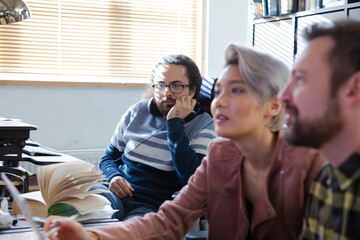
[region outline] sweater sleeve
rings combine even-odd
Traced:
[[[123,153],[121,152],[111,144],[110,143],[105,151],[105,155],[102,158],[100,162],[100,166],[99,166],[102,171],[107,178],[109,182],[113,177],[117,176],[121,176],[121,174],[119,170],[119,166],[123,163],[121,159]]]
[[[208,180],[207,172],[208,166],[208,159],[205,157],[201,164],[197,169],[194,175],[189,179],[189,183],[183,188],[173,201],[165,201],[160,207],[158,213],[149,213],[142,217],[134,217],[122,222],[96,227],[88,228],[88,230],[94,232],[99,236],[101,240],[106,240],[115,239],[119,240],[124,239],[179,239],[184,236],[196,220],[204,214],[207,208],[206,201],[208,194]]]
[[[185,128],[183,124],[183,120],[179,118],[174,118],[166,121],[167,127],[167,137],[170,151],[177,176],[180,182],[183,186],[187,184],[189,177],[195,172],[196,168],[200,165],[201,161],[205,155],[203,154],[197,153],[191,148],[190,143],[187,136],[186,137]]]

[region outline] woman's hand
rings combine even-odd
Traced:
[[[88,240],[99,239],[97,235],[95,233],[87,231],[85,229],[81,224],[71,219],[71,218],[55,216],[50,216],[52,217],[49,217],[44,225],[44,231],[47,232],[51,230],[52,228],[59,227],[58,231],[48,237],[52,240]]]

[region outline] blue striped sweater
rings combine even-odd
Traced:
[[[213,120],[209,114],[205,113],[197,115],[195,119],[184,124],[182,119],[178,118],[167,120],[161,117],[156,117],[151,114],[147,107],[148,101],[145,100],[133,105],[123,116],[119,122],[110,143],[105,152],[105,156],[101,159],[100,168],[107,177],[109,181],[115,176],[122,176],[134,187],[133,198],[138,201],[146,202],[158,207],[166,200],[171,199],[171,195],[185,186],[189,178],[200,164],[203,157],[205,156],[207,147],[211,140],[216,137]]]

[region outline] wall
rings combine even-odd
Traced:
[[[0,117],[21,118],[24,122],[36,125],[38,129],[30,133],[32,139],[49,147],[63,151],[70,151],[84,149],[104,149],[108,143],[116,125],[121,116],[130,105],[141,99],[143,89],[129,88],[86,88],[38,87],[0,86]],[[218,76],[222,70],[224,48],[231,42],[246,42],[247,1],[231,0],[210,0],[207,5],[208,15],[208,39],[207,43],[208,57],[207,64],[208,76]]]
[[[207,75],[211,77],[218,77],[221,72],[224,65],[224,50],[229,43],[237,43],[246,44],[247,42],[248,4],[249,1],[245,0],[210,0],[208,3],[208,8],[207,45]]]
[[[31,124],[35,125],[39,128],[29,134],[33,140],[50,147],[59,150],[88,149],[104,148],[108,143],[117,123],[122,115],[129,106],[141,99],[143,89],[111,88],[88,88],[38,87],[0,86],[0,116],[5,117],[19,118],[25,122]]]

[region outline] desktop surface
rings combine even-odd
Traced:
[[[19,121],[4,120],[0,120],[0,130],[4,130],[23,129],[32,130],[36,130],[37,128],[36,126]]]
[[[0,239],[3,240],[28,240],[37,239],[37,235],[32,231],[31,227],[27,224],[26,220],[25,220],[20,219],[18,223],[10,228],[0,228]],[[83,226],[86,227],[98,226],[110,224],[119,221],[116,219],[99,219],[97,220],[90,220],[82,222]],[[43,229],[41,225],[38,225],[39,230],[42,231]]]

